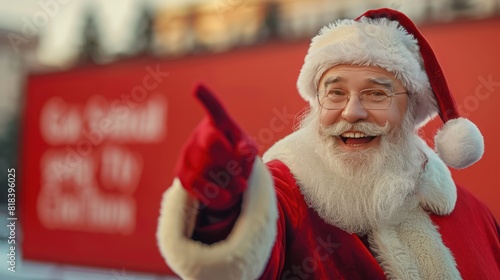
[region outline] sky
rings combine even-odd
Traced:
[[[131,39],[131,28],[135,14],[134,10],[142,3],[150,3],[142,0],[108,0],[104,1],[92,0],[29,0],[13,1],[1,0],[0,11],[0,27],[18,32],[22,35],[29,38],[34,32],[39,39],[39,43],[37,56],[41,63],[52,65],[62,64],[77,53],[77,46],[81,41],[81,34],[85,12],[91,9],[97,17],[98,25],[102,32],[102,42],[106,50],[112,52],[121,51]]]
[[[39,40],[37,56],[41,63],[57,66],[61,66],[77,53],[77,47],[81,42],[81,32],[83,27],[85,12],[90,11],[97,17],[98,24],[101,32],[101,42],[105,51],[111,54],[126,52],[133,38],[134,25],[140,10],[141,5],[161,6],[178,5],[184,5],[188,2],[198,2],[203,0],[75,0],[21,0],[17,1],[7,0],[0,0],[0,29],[19,32],[23,37],[32,38],[33,32]],[[215,0],[219,1],[236,1],[234,0]]]

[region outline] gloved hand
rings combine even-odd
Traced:
[[[222,211],[230,209],[237,205],[241,200],[243,192],[247,189],[247,183],[258,149],[254,141],[236,123],[227,113],[222,105],[212,93],[204,85],[199,85],[195,91],[195,95],[204,106],[208,114],[191,134],[183,148],[182,152],[176,167],[176,175],[180,180],[185,189],[194,196],[208,209],[212,211]]]

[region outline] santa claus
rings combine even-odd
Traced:
[[[300,95],[311,105],[301,122],[300,128],[274,145],[260,158],[252,141],[227,114],[215,97],[204,87],[199,87],[196,93],[210,115],[195,130],[186,143],[177,167],[173,185],[164,193],[157,235],[160,250],[170,268],[186,279],[500,279],[500,258],[499,227],[487,208],[462,187],[454,182],[446,165],[455,168],[465,168],[481,158],[484,148],[482,135],[473,123],[460,117],[440,67],[431,48],[415,26],[404,14],[388,9],[367,11],[355,20],[342,20],[323,28],[312,41],[297,82]],[[436,152],[417,135],[417,130],[438,114],[445,124],[435,137]]]

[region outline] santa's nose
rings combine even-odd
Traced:
[[[366,119],[368,117],[368,113],[361,103],[361,100],[356,96],[352,95],[349,99],[345,107],[342,112],[342,117],[347,121],[351,123]]]

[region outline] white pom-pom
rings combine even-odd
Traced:
[[[484,139],[477,126],[470,121],[464,118],[457,118],[446,122],[442,128],[437,133],[435,137],[435,149],[440,158],[449,166],[456,169],[460,169],[468,167],[478,161],[482,156],[484,152]]]

